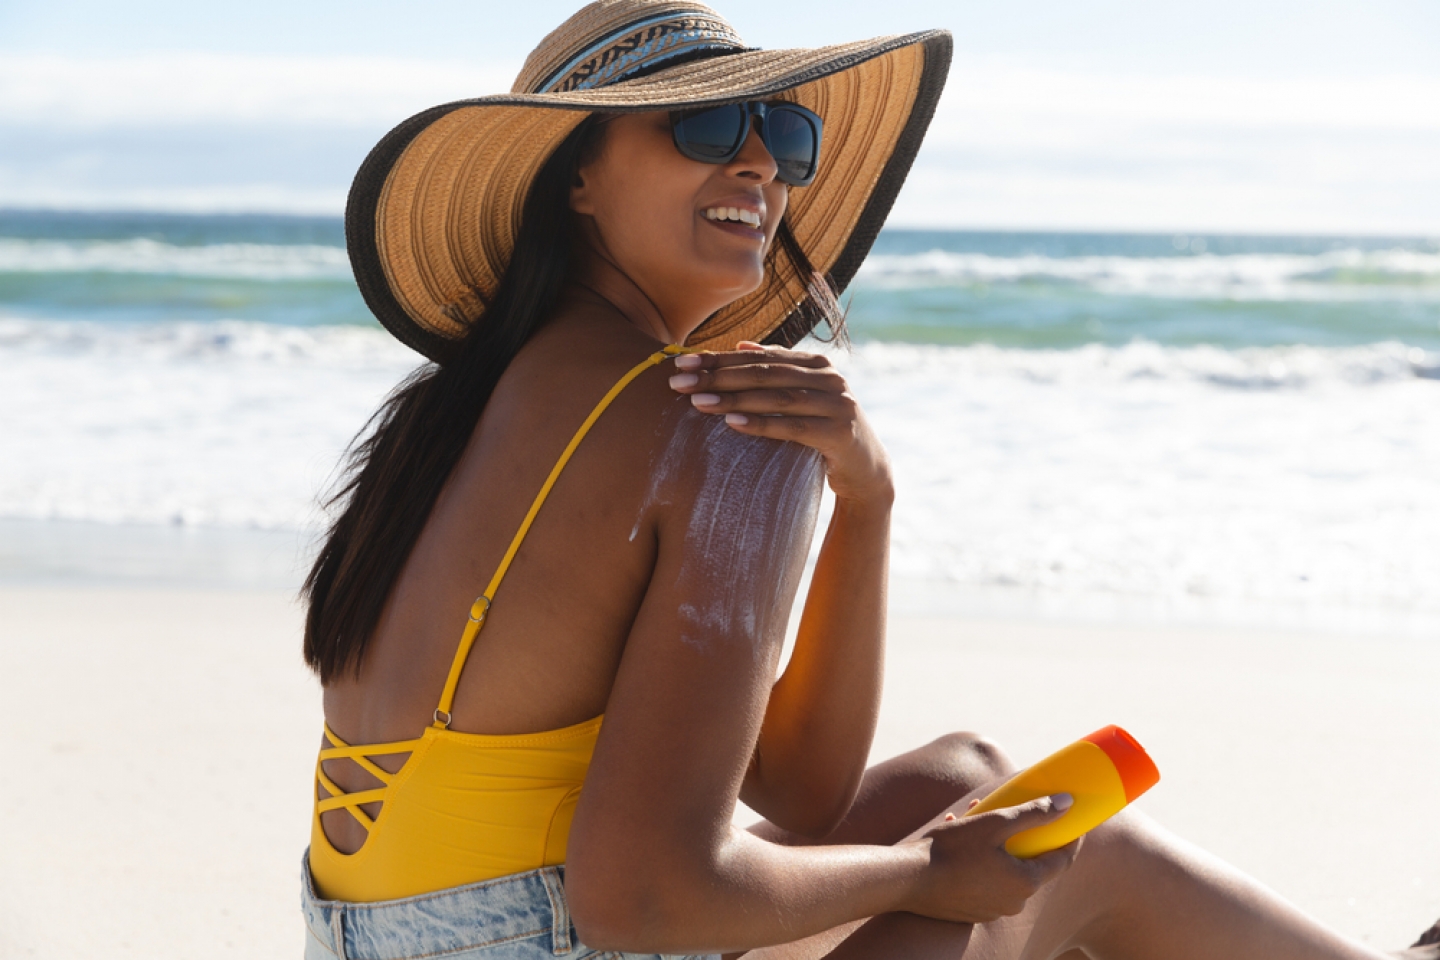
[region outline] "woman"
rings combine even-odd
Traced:
[[[365,161],[352,193],[346,228],[362,292],[390,330],[434,360],[388,400],[357,456],[340,512],[307,583],[306,658],[323,679],[326,718],[304,895],[308,957],[627,955],[743,951],[788,956],[1368,958],[1377,955],[1324,930],[1246,880],[1193,854],[1138,817],[1122,816],[1071,847],[1023,863],[1002,851],[1007,836],[1062,815],[1064,795],[960,821],[955,814],[1011,769],[994,745],[960,733],[866,771],[880,692],[891,479],[884,451],[841,378],[824,358],[785,349],[823,321],[839,326],[835,296],[863,260],[918,147],[948,66],[949,36],[936,32],[811,51],[750,52],[717,14],[687,0],[603,0],[580,11],[532,53],[512,95],[437,107],[396,128]],[[787,670],[773,678],[824,481],[837,497]],[[748,833],[730,826],[739,799],[768,818]]]

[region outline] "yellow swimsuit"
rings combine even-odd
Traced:
[[[455,691],[467,658],[505,573],[557,478],[582,439],[615,397],[643,371],[682,351],[670,345],[628,371],[600,401],[570,441],[536,497],[484,594],[475,601],[434,715],[434,721],[417,740],[349,746],[325,725],[327,747],[320,751],[315,778],[331,796],[316,800],[309,861],[316,888],[323,899],[370,902],[408,897],[564,862],[571,822],[604,716],[569,727],[533,734],[496,736],[448,730]],[[321,826],[321,813],[344,808],[367,829],[367,840],[357,852],[347,855],[332,847]],[[384,784],[376,789],[345,793],[322,770],[325,760],[349,758]],[[388,773],[369,758],[409,752],[399,772]],[[359,806],[381,801],[384,805],[373,821]]]

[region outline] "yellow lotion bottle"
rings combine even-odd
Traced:
[[[1018,858],[1031,858],[1066,845],[1114,815],[1160,780],[1158,769],[1138,742],[1119,726],[1110,725],[1074,743],[1013,776],[964,815],[968,816],[1025,803],[1040,797],[1068,792],[1075,803],[1061,819],[1014,835],[1005,844],[1006,851]]]

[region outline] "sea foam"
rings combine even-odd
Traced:
[[[1440,573],[1440,432],[1433,423],[1440,387],[1432,377],[1440,357],[1394,344],[1341,348],[1287,347],[1227,351],[1142,344],[1049,351],[868,345],[843,362],[857,394],[866,404],[896,463],[895,568],[900,574],[966,585],[1156,597],[1358,603],[1440,614],[1440,597],[1432,587]]]
[[[0,273],[122,273],[253,280],[349,279],[352,273],[344,248],[318,244],[213,243],[201,245],[170,244],[146,238],[129,238],[121,240],[64,240],[0,238]]]
[[[1101,255],[1057,257],[1036,254],[1012,256],[933,250],[921,253],[872,255],[865,261],[856,279],[860,284],[884,288],[1030,283],[1078,286],[1111,295],[1279,300],[1333,300],[1407,297],[1440,299],[1440,254],[1408,249],[1368,250],[1348,248],[1313,254],[1274,253],[1208,254],[1185,256],[1135,256]]]
[[[863,344],[836,358],[892,455],[899,494],[894,517],[894,569],[903,577],[1033,593],[1342,603],[1440,615],[1440,432],[1433,423],[1440,396],[1440,355],[1393,342],[1350,347],[1181,347],[1141,343],[1053,350]],[[421,359],[376,328],[299,328],[257,323],[98,324],[0,320],[0,517],[315,531],[326,519],[318,503],[344,448],[384,397]]]

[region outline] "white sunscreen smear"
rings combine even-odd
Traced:
[[[726,640],[745,640],[758,655],[764,639],[783,626],[815,527],[823,476],[822,458],[812,449],[798,444],[742,435],[725,424],[719,415],[699,413],[688,404],[678,410],[678,422],[669,419],[670,439],[653,464],[651,483],[642,512],[672,501],[677,490],[693,490],[693,506],[686,526],[682,560],[677,585],[688,600],[681,605],[682,641],[700,650]]]

